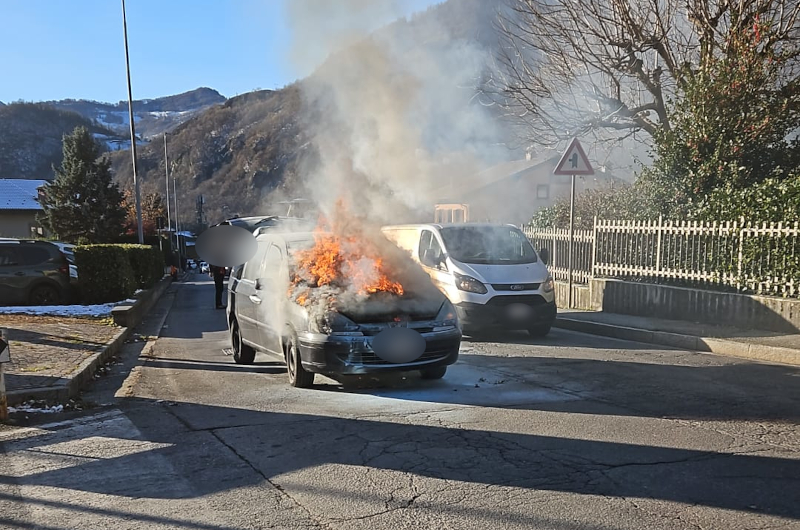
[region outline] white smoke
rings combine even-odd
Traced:
[[[410,22],[402,20],[369,34],[375,20],[390,20],[400,15],[399,2],[384,0],[345,0],[341,1],[293,0],[290,15],[295,37],[291,56],[301,62],[331,55],[310,77],[300,83],[307,112],[305,127],[311,127],[319,162],[307,179],[313,196],[323,210],[329,211],[336,200],[341,198],[358,213],[377,223],[394,223],[412,218],[424,221],[432,218],[434,203],[442,199],[440,187],[483,169],[485,159],[497,150],[498,124],[473,97],[491,53],[465,37],[455,37],[439,17],[427,15]]]
[[[498,122],[474,99],[491,52],[469,37],[471,30],[462,25],[477,22],[469,17],[454,23],[435,11],[408,21],[403,19],[372,32],[376,21],[390,21],[401,16],[401,2],[388,0],[292,0],[288,13],[294,37],[290,56],[298,71],[315,69],[313,74],[299,83],[304,103],[303,129],[310,130],[316,159],[306,166],[308,172],[304,177],[310,196],[325,216],[337,224],[336,211],[340,202],[348,213],[348,226],[340,227],[344,235],[358,234],[357,240],[380,250],[395,278],[409,291],[405,296],[365,295],[345,285],[317,289],[308,310],[313,313],[321,312],[332,297],[351,307],[389,308],[435,314],[443,299],[421,268],[380,234],[380,225],[432,221],[434,204],[446,198],[449,185],[456,186],[463,177],[477,173],[505,147],[497,145],[500,132]],[[346,274],[375,275],[374,265],[358,259],[348,264]]]

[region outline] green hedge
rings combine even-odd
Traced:
[[[121,245],[126,252],[133,271],[134,279],[137,288],[142,289],[149,289],[164,276],[164,258],[158,248],[147,245],[128,244]]]
[[[127,244],[81,245],[75,248],[76,264],[78,271],[79,287],[83,301],[87,303],[103,303],[120,301],[131,297],[137,289],[149,289],[164,276],[164,259],[158,248],[147,245]]]
[[[78,283],[82,299],[85,303],[96,304],[120,301],[131,297],[136,289],[136,282],[128,254],[123,245],[95,245],[77,246],[74,251],[78,276]]]

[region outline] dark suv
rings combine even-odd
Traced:
[[[39,305],[53,305],[67,302],[71,295],[70,284],[69,264],[65,256],[56,245],[43,241],[10,239],[0,239],[0,305],[22,304]]]

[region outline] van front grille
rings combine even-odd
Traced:
[[[493,289],[496,291],[512,291],[516,292],[525,291],[534,291],[538,289],[540,285],[539,283],[524,283],[522,284],[491,284]]]

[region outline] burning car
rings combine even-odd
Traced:
[[[461,337],[455,309],[418,265],[377,231],[377,238],[356,232],[344,237],[339,230],[292,233],[269,232],[257,236],[258,250],[253,258],[233,272],[229,287],[228,319],[235,362],[242,364],[253,363],[257,351],[279,355],[286,361],[291,386],[311,387],[316,373],[337,375],[419,370],[423,378],[436,379],[444,377],[448,365],[457,361]]]

